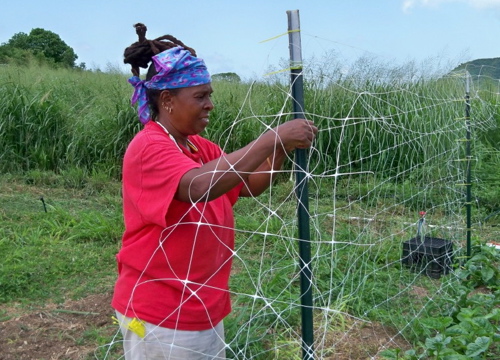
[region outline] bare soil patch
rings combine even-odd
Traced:
[[[365,360],[384,359],[377,354],[389,348],[408,350],[412,346],[400,335],[395,330],[387,328],[376,322],[356,322],[343,332],[338,332],[334,331],[327,336],[327,346],[333,350],[323,360]]]
[[[112,317],[114,313],[110,305],[111,294],[92,295],[77,301],[67,301],[61,305],[49,304],[42,308],[28,312],[18,309],[1,309],[7,312],[4,318],[11,317],[0,323],[0,360],[27,360],[40,359],[52,360],[59,359],[76,360],[93,358],[94,353],[98,345],[89,341],[84,334],[89,331],[96,331],[109,338],[116,332],[117,328],[113,323]],[[95,342],[95,334],[90,337]]]
[[[117,331],[117,325],[113,324],[114,310],[110,307],[111,293],[88,296],[76,301],[66,301],[63,305],[48,304],[42,308],[28,311],[17,308],[2,309],[4,321],[0,322],[0,360],[79,360],[100,358],[96,353],[99,344],[95,344],[97,331],[103,339],[111,339]],[[383,350],[388,346],[395,348],[409,348],[408,344],[394,331],[388,329],[377,323],[357,323],[350,324],[345,332],[332,331],[325,339],[324,345],[332,349],[323,360],[379,359],[374,355]],[[115,346],[111,358],[118,358],[121,354],[121,346]],[[90,335],[85,337],[89,331]]]

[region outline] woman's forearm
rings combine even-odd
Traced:
[[[263,192],[270,184],[272,180],[271,168],[266,159],[272,164],[274,163],[274,171],[282,166],[287,154],[296,148],[309,148],[315,136],[317,129],[312,122],[304,119],[296,119],[287,122],[265,133],[257,139],[244,147],[220,158],[209,162],[198,168],[190,170],[182,176],[176,194],[176,199],[187,202],[210,201],[229,191],[242,181],[246,183],[245,190],[242,190],[241,196],[254,196]]]
[[[229,191],[242,181],[247,182],[251,174],[268,161],[266,159],[272,155],[276,149],[282,146],[273,132],[267,132],[258,139],[238,150],[211,161],[198,168],[190,170],[182,177],[176,194],[176,198],[181,201],[191,202],[204,201],[209,201],[214,199]]]
[[[274,179],[282,167],[287,156],[286,152],[279,148],[277,148],[275,152],[268,157],[266,159],[247,179],[243,188],[241,189],[240,196],[249,197],[257,196],[261,194],[269,187],[270,187]]]

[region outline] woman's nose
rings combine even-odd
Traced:
[[[205,108],[210,109],[208,110],[212,110],[214,107],[212,100],[211,101],[210,97],[206,103]]]

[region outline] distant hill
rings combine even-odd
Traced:
[[[463,63],[456,68],[451,72],[460,72],[465,70],[469,72],[472,77],[482,76],[489,77],[495,79],[500,79],[500,57],[498,58],[479,59]]]

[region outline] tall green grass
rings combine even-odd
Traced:
[[[49,170],[57,172],[74,168],[80,168],[89,173],[100,171],[108,173],[118,177],[121,171],[120,158],[132,136],[139,128],[134,111],[130,106],[126,95],[128,88],[124,76],[117,74],[109,74],[46,68],[3,66],[0,70],[0,77],[2,84],[0,88],[0,118],[2,122],[0,133],[2,140],[0,147],[0,167],[3,172],[15,172],[33,170]]]
[[[325,74],[306,74],[305,99],[307,116],[317,124],[320,130],[315,145],[317,151],[310,157],[317,172],[332,171],[361,171],[383,167],[383,178],[409,169],[456,147],[457,136],[465,136],[464,123],[456,120],[463,118],[465,89],[463,79],[452,77],[403,82],[390,79],[387,74],[364,75],[358,80],[355,72],[350,76],[334,78]],[[0,67],[0,137],[0,170],[7,172],[34,170],[50,170],[58,172],[78,167],[89,173],[103,171],[119,179],[123,153],[129,141],[141,127],[129,100],[132,90],[123,74],[31,67],[27,68],[10,65]],[[293,117],[288,85],[271,77],[267,82],[245,83],[217,82],[213,84],[215,91],[213,98],[215,106],[205,136],[220,144],[227,151],[232,151],[245,145],[257,137],[268,127],[273,127]],[[474,109],[474,118],[483,124],[489,121],[493,124],[492,109],[488,102],[478,101]],[[497,133],[488,129],[475,128],[492,147]]]

